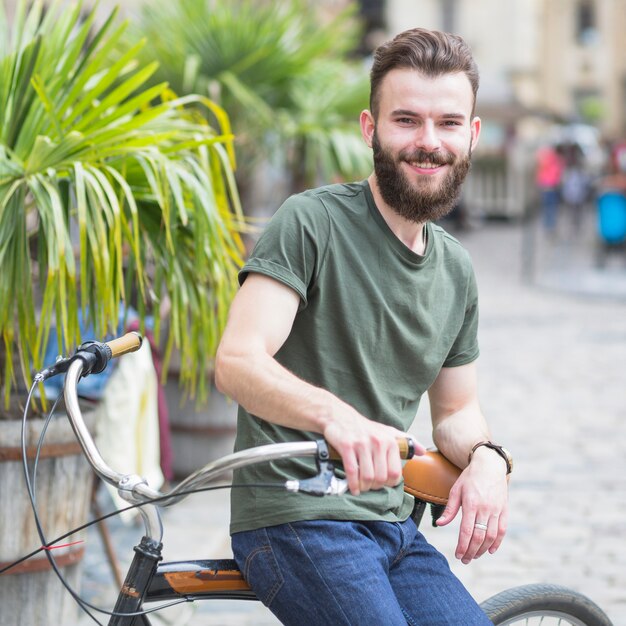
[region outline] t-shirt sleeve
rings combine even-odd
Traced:
[[[314,283],[321,266],[329,239],[329,221],[324,205],[314,197],[299,195],[290,198],[281,206],[271,219],[261,235],[248,260],[239,273],[239,283],[242,285],[249,273],[259,273],[275,279],[293,289],[300,297],[300,309],[307,307],[309,287]]]
[[[479,312],[478,307],[478,293],[475,276],[473,270],[470,266],[466,295],[466,302],[464,319],[459,332],[447,357],[443,365],[445,367],[452,367],[464,365],[473,361],[479,356],[479,349],[477,336]]]

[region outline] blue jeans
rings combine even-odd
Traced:
[[[457,578],[452,574],[444,557],[426,541],[410,518],[404,523],[379,522],[313,521],[298,522],[233,534],[232,541],[234,556],[244,576],[259,598],[285,625],[330,626],[444,626],[487,626],[491,623]]]

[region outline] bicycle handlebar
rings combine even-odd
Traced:
[[[34,378],[35,382],[42,382],[55,375],[68,371],[71,364],[77,360],[83,361],[82,377],[94,373],[102,373],[111,359],[139,349],[142,345],[143,337],[138,333],[133,331],[123,336],[104,343],[95,341],[87,341],[81,344],[72,356],[65,358],[59,356],[53,365],[37,373]]]
[[[131,352],[137,351],[141,347],[143,340],[142,336],[137,332],[133,331],[122,336],[103,343],[95,341],[89,341],[85,342],[78,347],[77,351],[70,360],[78,358],[82,359],[85,363],[82,374],[83,376],[104,371],[110,360]]]
[[[415,444],[413,439],[409,436],[405,437],[400,437],[396,439],[398,446],[400,459],[407,460],[413,458],[415,451]],[[339,461],[341,460],[341,455],[336,449],[328,445],[330,460]]]
[[[314,457],[322,463],[341,458],[338,452],[323,442],[299,442],[271,444],[248,449],[217,459],[193,473],[166,494],[152,488],[139,476],[122,474],[109,467],[101,455],[84,422],[77,395],[77,384],[82,376],[103,371],[110,359],[138,350],[142,343],[142,335],[133,332],[105,343],[92,341],[81,344],[75,354],[66,359],[60,359],[50,368],[39,373],[35,379],[41,380],[65,370],[64,396],[68,418],[87,460],[97,475],[103,480],[116,488],[124,499],[136,505],[159,498],[161,506],[169,506],[181,500],[193,489],[225,473],[251,464],[295,457]],[[344,480],[334,478],[330,481],[328,473],[324,476],[327,480],[321,491],[318,484],[309,492],[317,495],[346,493],[347,485]],[[412,437],[398,439],[399,452],[403,459],[411,459],[414,453],[414,443]],[[141,508],[146,525],[151,527],[153,532],[161,523],[157,513],[150,514]],[[305,481],[287,481],[286,489],[306,491]]]
[[[125,354],[136,351],[141,347],[143,340],[142,336],[137,332],[133,331],[122,336],[109,341],[104,344],[110,351],[110,358],[116,358]]]

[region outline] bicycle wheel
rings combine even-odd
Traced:
[[[550,584],[531,584],[505,590],[482,603],[481,608],[496,626],[614,626],[606,614],[586,596],[564,587]]]

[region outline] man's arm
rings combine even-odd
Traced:
[[[341,455],[350,490],[355,495],[362,491],[396,485],[401,478],[402,468],[398,453],[397,438],[405,433],[368,419],[333,394],[300,379],[277,362],[274,356],[289,336],[299,305],[299,296],[295,291],[278,281],[260,274],[250,273],[232,303],[227,325],[217,352],[216,365],[216,384],[219,390],[231,397],[251,413],[268,421],[294,429],[320,433]],[[424,451],[417,445],[417,454]]]
[[[465,468],[451,491],[449,501],[444,513],[438,521],[438,525],[446,525],[454,519],[461,508],[462,514],[460,531],[455,556],[466,563],[488,551],[492,553],[498,549],[506,531],[508,492],[505,461],[494,451],[486,447],[477,448],[468,466],[469,453],[475,444],[489,439],[489,431],[478,402],[476,366],[475,362],[462,366],[442,369],[429,391],[429,396],[433,426],[433,440],[440,451],[458,467]],[[487,530],[475,527],[476,523],[488,525]]]

